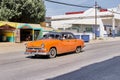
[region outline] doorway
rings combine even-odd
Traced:
[[[20,29],[20,41],[32,41],[33,38],[32,33],[32,29]]]

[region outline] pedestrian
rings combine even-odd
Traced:
[[[109,32],[109,37],[113,36],[112,35],[112,31],[110,27]]]

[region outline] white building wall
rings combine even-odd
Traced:
[[[107,33],[106,32],[104,29],[104,24],[102,20],[103,19],[99,19],[100,31],[100,37],[105,37]]]
[[[64,20],[52,21],[51,23],[53,28],[57,29],[60,28],[67,27],[65,28],[70,27],[71,24],[82,24],[95,25],[95,19],[93,18],[89,19],[82,19],[68,20]],[[101,21],[100,20],[98,21],[97,19],[97,24],[99,25]]]
[[[77,21],[75,20],[60,20],[58,21],[52,21],[51,23],[52,27],[56,29],[61,28],[66,28],[71,27],[71,25],[70,27],[71,23]]]
[[[95,25],[95,19],[78,19],[74,20],[64,20],[56,21],[52,21],[52,25],[54,25],[52,27],[56,29],[61,28],[65,28],[63,29],[70,27],[71,27],[72,24],[76,24],[85,25],[83,24],[91,25]],[[86,33],[86,35],[90,35],[90,39],[94,39],[95,37],[93,36],[96,36],[92,33]],[[98,19],[97,21],[97,25],[100,25],[101,23],[101,19]],[[74,33],[76,34],[80,34],[80,35],[84,33]],[[99,34],[101,35],[102,34],[103,36],[103,33]],[[102,25],[101,25],[102,27],[104,26]],[[101,30],[101,29],[102,28],[98,29]],[[73,30],[73,32],[74,32],[74,31]]]
[[[92,19],[82,19],[70,20],[66,20],[56,21],[52,21],[52,25],[54,25],[52,27],[56,29],[61,28],[66,28],[71,27],[70,24],[82,24],[95,25],[95,19],[94,18]],[[100,37],[104,37],[106,35],[103,35],[107,33],[104,31],[104,24],[101,18],[98,18],[97,21],[97,25],[101,26],[99,28],[100,33]],[[108,23],[109,25],[109,20]],[[90,32],[90,34],[91,34],[91,33]],[[93,35],[92,36],[93,38]],[[91,39],[92,39],[92,38],[91,37]]]

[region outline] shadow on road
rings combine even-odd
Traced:
[[[28,56],[25,58],[36,59],[49,59],[49,57],[47,56]]]
[[[38,55],[36,56],[28,56],[25,58],[37,59],[51,59],[47,56]],[[81,51],[80,53],[71,52],[62,54],[57,55],[56,58],[59,57],[65,56],[69,55],[80,54],[85,51]]]
[[[116,56],[118,57],[115,57],[111,59],[101,62],[93,64],[83,67],[78,70],[65,74],[52,78],[46,79],[47,80],[120,80],[120,56]]]

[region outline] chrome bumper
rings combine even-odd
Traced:
[[[25,53],[23,54],[29,55],[33,55],[31,56],[38,55],[48,55],[48,53],[44,52],[41,51],[44,49],[38,48],[26,48],[26,49]],[[27,50],[31,50],[31,52],[27,51]]]
[[[38,52],[25,52],[24,54],[33,56],[36,55],[48,55],[48,53]]]

